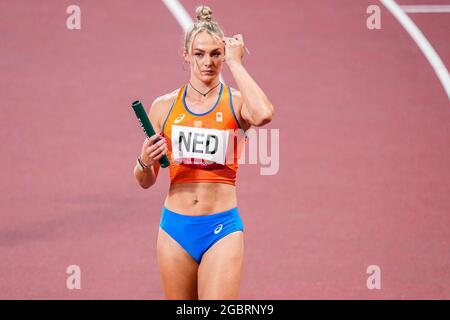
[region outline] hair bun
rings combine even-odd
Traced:
[[[198,21],[205,21],[209,22],[212,21],[212,10],[207,6],[198,6],[196,10],[196,14]]]

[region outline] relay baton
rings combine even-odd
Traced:
[[[132,102],[132,107],[140,124],[140,125],[143,129],[146,135],[146,136],[150,138],[151,136],[155,135],[155,132],[141,102],[139,100]],[[165,168],[169,166],[170,162],[166,154],[159,161],[161,167]],[[161,139],[159,137],[155,142],[155,143]]]

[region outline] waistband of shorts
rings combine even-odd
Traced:
[[[218,219],[230,216],[239,216],[239,214],[238,207],[234,207],[230,209],[223,211],[209,214],[205,215],[185,215],[181,213],[175,212],[169,209],[164,206],[162,210],[162,214],[165,215],[170,215],[172,218],[188,220],[202,221],[207,220],[211,220]]]

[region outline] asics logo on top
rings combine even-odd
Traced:
[[[175,125],[176,124],[180,122],[184,119],[186,115],[182,113],[182,114],[179,115],[174,121]]]

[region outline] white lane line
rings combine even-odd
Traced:
[[[193,21],[181,3],[177,0],[162,0],[162,1],[175,18],[181,27],[184,32],[186,32],[190,26],[191,26],[195,23]],[[224,79],[221,73],[219,76],[221,82],[224,83]]]
[[[450,5],[401,5],[400,7],[404,12],[411,13],[450,13]]]
[[[181,3],[177,0],[162,0],[163,2],[178,22],[182,28],[185,33],[189,27],[195,23],[193,21]]]
[[[449,73],[441,59],[437,53],[420,30],[410,18],[398,5],[394,0],[380,0],[383,4],[394,16],[405,29],[413,39],[419,47],[431,65],[439,79],[446,92],[450,101],[450,77]]]

